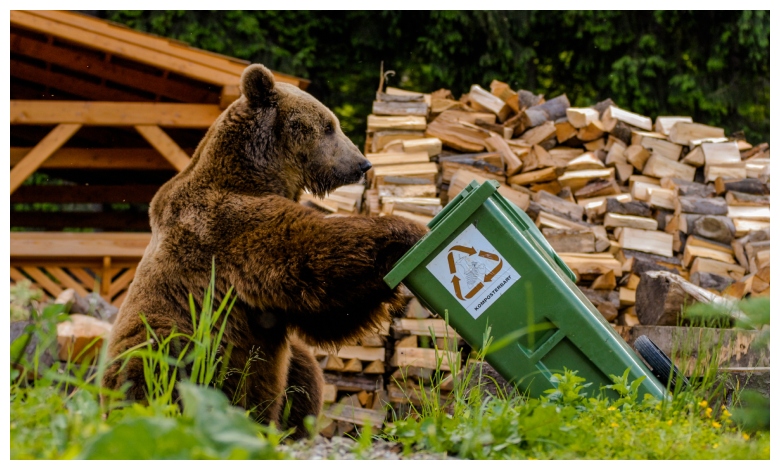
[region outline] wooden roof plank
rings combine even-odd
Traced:
[[[89,31],[93,31],[128,43],[151,49],[230,73],[240,75],[249,62],[223,55],[191,47],[185,43],[173,39],[135,30],[123,25],[109,21],[69,11],[45,10],[25,10],[26,13]]]
[[[80,71],[123,85],[140,89],[182,102],[208,102],[217,101],[218,89],[212,91],[185,83],[168,79],[164,77],[99,60],[69,48],[45,43],[11,33],[10,50],[12,52],[39,59],[71,70]],[[15,73],[12,66],[11,73]]]
[[[106,101],[148,101],[148,98],[121,90],[112,89],[86,80],[38,67],[20,61],[10,60],[10,72],[11,76],[53,88],[84,98],[91,98]]]
[[[134,30],[118,24],[72,12],[60,11],[25,11],[29,14],[87,31],[92,31],[131,44],[156,51],[170,56],[236,76],[233,82],[237,83],[241,73],[250,62],[195,48],[178,41]],[[288,83],[305,89],[310,81],[290,75],[272,71],[275,79],[281,82]],[[219,82],[224,85],[231,82]]]
[[[162,52],[77,27],[30,13],[11,9],[10,15],[12,24],[46,34],[50,34],[78,44],[151,65],[167,69],[185,76],[221,86],[239,82],[240,75],[207,66]]]
[[[208,128],[220,114],[222,110],[215,104],[165,103],[148,103],[68,101],[11,100],[10,105],[11,124],[47,124],[76,123],[86,125],[113,126],[158,125],[169,127],[194,128]]]
[[[40,165],[65,143],[71,137],[76,133],[81,126],[80,124],[59,124],[30,151],[10,172],[10,192],[11,194],[33,173],[38,169]]]
[[[183,171],[190,163],[190,157],[158,126],[154,125],[136,125],[135,129],[179,171]]]

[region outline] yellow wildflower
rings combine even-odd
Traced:
[[[613,406],[610,406],[608,409],[608,411],[615,411],[617,408]]]
[[[718,443],[714,443],[716,444],[713,444],[712,448],[714,449],[718,448],[719,444]]]
[[[671,426],[673,423],[673,419],[672,421],[671,419],[667,421],[667,425]]]
[[[617,423],[613,422],[609,425],[614,428],[619,427],[619,425]]]
[[[725,418],[729,418],[732,414],[726,409],[724,409],[722,415]]]
[[[715,421],[713,421],[711,425],[717,429],[721,428],[722,425],[719,423]]]
[[[742,436],[744,440],[749,440],[749,436],[750,437],[747,433],[743,433]]]
[[[708,403],[706,400],[702,400],[699,404],[699,406],[703,408],[707,407]]]
[[[705,412],[706,416],[706,417],[710,418],[713,410],[711,409],[713,408],[708,407]]]

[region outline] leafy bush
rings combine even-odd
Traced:
[[[397,73],[389,85],[427,92],[446,87],[457,95],[467,92],[473,83],[488,86],[493,78],[550,97],[566,92],[574,106],[588,106],[609,97],[621,106],[644,115],[690,115],[698,122],[725,127],[728,134],[742,129],[753,143],[769,140],[769,11],[397,11],[101,11],[96,14],[140,30],[178,39],[194,46],[264,64],[279,71],[311,79],[310,91],[336,112],[348,136],[361,145],[379,79],[380,62]]]

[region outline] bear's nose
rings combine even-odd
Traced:
[[[360,170],[364,173],[368,171],[368,170],[372,168],[372,164],[367,159],[360,163]]]

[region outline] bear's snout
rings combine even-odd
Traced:
[[[372,168],[372,165],[370,161],[366,159],[364,159],[359,165],[359,167],[362,173],[365,173]]]

